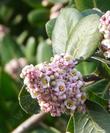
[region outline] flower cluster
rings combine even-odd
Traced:
[[[26,65],[27,65],[27,62],[25,58],[21,58],[17,59],[13,59],[8,62],[5,66],[5,71],[9,74],[14,78],[17,78],[20,73],[21,69]]]
[[[102,33],[104,37],[101,43],[101,48],[104,53],[104,55],[106,58],[110,58],[110,11],[107,11],[100,19],[99,32],[101,32]]]
[[[30,65],[24,67],[20,76],[20,77],[24,79],[24,83],[27,87],[27,91],[31,94],[32,98],[33,98],[37,99],[42,111],[49,112],[50,112],[52,116],[59,116],[63,113],[72,113],[76,111],[85,112],[85,105],[84,103],[86,99],[86,97],[85,93],[82,88],[84,84],[81,73],[75,69],[75,67],[77,63],[77,61],[72,59],[73,58],[69,55],[65,55],[61,54],[63,55],[57,55],[53,58],[52,58],[50,64],[44,63],[36,66]]]

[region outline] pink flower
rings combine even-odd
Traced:
[[[99,31],[100,32],[102,33],[104,38],[101,43],[101,47],[103,54],[105,57],[106,58],[110,58],[110,11],[108,11],[100,18]]]
[[[82,113],[85,109],[85,105],[84,103],[86,99],[84,91],[80,88],[82,88],[84,84],[81,73],[76,70],[75,67],[77,63],[77,61],[72,59],[72,56],[68,55],[60,54],[62,55],[57,55],[53,58],[49,64],[41,64],[36,66],[36,67],[32,65],[25,66],[22,71],[21,76],[24,80],[24,84],[27,86],[27,90],[30,94],[32,98],[36,98],[42,110],[46,112],[50,112],[52,116],[59,116],[63,113],[69,113],[77,111],[79,108],[80,106],[80,110]]]

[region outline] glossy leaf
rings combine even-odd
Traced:
[[[76,68],[78,69],[76,70],[78,70],[82,73],[80,74],[87,75],[88,75],[94,72],[95,72],[96,68],[97,68],[97,64],[96,63],[83,61],[84,62],[79,63]]]
[[[86,114],[82,114],[84,113],[80,114],[76,114],[75,117],[75,133],[106,133],[92,118],[90,115]]]
[[[73,31],[76,25],[79,21],[81,19],[81,15],[79,11],[75,9],[71,8],[65,8],[61,10],[60,14],[57,19],[56,21],[52,35],[52,43],[54,54],[58,54],[65,53],[66,51],[67,45],[68,47],[68,42],[67,42],[71,35],[71,34]]]
[[[68,43],[67,51],[66,52],[70,54],[75,58],[79,58],[84,57],[82,58],[86,59],[91,56],[99,45],[100,37],[101,37],[99,32],[98,31],[99,20],[99,16],[95,14],[93,14],[88,16],[87,16],[81,19],[80,21],[75,28],[70,37],[67,43]]]
[[[46,125],[44,126],[46,127],[42,126],[44,124],[41,124],[41,127],[37,127],[37,129],[36,130],[31,132],[32,133],[62,133],[53,127],[50,127]]]
[[[74,121],[74,117],[75,116],[71,115],[68,122],[66,130],[66,132],[73,133],[74,133],[74,123],[75,125]]]
[[[96,7],[102,10],[103,12],[109,10],[110,8],[109,3],[110,5],[110,1],[108,0],[106,0],[104,3],[103,0],[92,0],[95,1],[96,5]]]
[[[49,2],[54,3],[65,3],[69,1],[70,0],[48,0]]]
[[[110,68],[107,64],[103,63],[102,64],[99,69],[101,73],[102,74],[107,78],[109,79],[110,77]]]
[[[7,35],[7,37],[6,35],[0,43],[0,51],[2,63],[4,64],[11,60],[13,58],[18,58],[24,55],[23,54],[23,53],[20,47],[10,35]]]
[[[102,79],[104,80],[101,80],[91,84],[92,85],[88,85],[85,89],[85,90],[87,94],[88,99],[101,105],[105,108],[107,108],[108,100],[108,92],[110,85],[110,84],[109,80],[108,80]]]
[[[23,86],[20,92],[18,97],[19,103],[22,109],[27,113],[31,114],[35,114],[39,112],[39,106],[36,99],[32,99],[30,93],[29,95],[29,91],[28,93],[27,91],[24,86]]]
[[[32,25],[36,26],[40,25],[44,23],[48,20],[49,16],[49,10],[47,9],[38,9],[40,10],[35,10],[31,11],[28,15],[28,20]]]
[[[93,7],[93,0],[75,0],[75,4],[77,9],[82,10],[88,9]]]
[[[32,63],[34,62],[34,58],[36,50],[36,42],[34,37],[30,37],[27,41],[27,43],[25,49],[25,55],[28,61]]]
[[[96,102],[96,103],[101,105],[103,108],[107,109],[108,101],[103,98],[99,97],[98,95],[89,89],[87,91],[86,89],[87,99],[89,99],[91,101]]]
[[[82,11],[82,15],[85,16],[87,16],[92,14],[96,14],[101,17],[104,13],[100,11],[102,10],[99,9],[89,9]]]
[[[52,47],[51,44],[48,43],[48,39],[47,41],[41,41],[38,46],[37,49],[37,56],[36,54],[37,63],[41,63],[45,61],[50,61],[50,58],[53,57]]]
[[[13,78],[12,80],[12,77],[5,72],[3,72],[5,71],[0,68],[0,97],[2,97],[6,100],[18,99],[16,98],[18,94],[18,91],[16,87],[16,80],[15,82]]]
[[[95,103],[91,102],[87,102],[87,106],[89,115],[90,115],[94,122],[96,122],[105,132],[103,133],[109,133],[110,131],[110,114],[102,108],[102,107]]]
[[[5,0],[4,1],[0,1],[0,20],[2,20],[4,22],[8,22],[11,17],[12,17],[13,13],[13,9],[9,7],[3,5],[5,4],[2,3],[1,5],[1,2],[6,2],[5,1]],[[6,0],[8,1],[10,0]]]
[[[41,6],[41,4],[39,0],[22,0],[30,6],[34,8],[36,8],[40,6]]]
[[[49,38],[51,38],[54,27],[56,20],[57,19],[53,19],[49,20],[46,24],[46,31]]]
[[[100,57],[92,56],[91,59],[93,59],[105,64],[110,65],[110,61],[106,59]]]
[[[77,8],[77,9],[82,10],[88,9],[91,8],[98,8],[102,10],[102,11],[106,11],[110,9],[109,4],[110,1],[108,0],[106,0],[104,3],[103,0],[75,0],[75,4]]]
[[[110,77],[110,61],[99,57],[90,57],[93,59],[97,61],[98,63],[99,61],[99,68],[98,66],[99,70],[98,68],[100,75],[103,75],[101,76],[109,79]]]

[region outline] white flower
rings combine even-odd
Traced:
[[[63,80],[58,80],[60,81],[57,81],[56,87],[54,89],[57,93],[59,95],[63,94],[66,90],[65,84]]]
[[[45,77],[41,77],[41,83],[44,89],[45,88],[46,88],[50,86],[49,81],[50,83],[50,77],[48,76],[43,76]]]
[[[35,99],[37,98],[38,94],[34,89],[30,89],[29,91],[32,98]]]
[[[100,43],[103,45],[107,48],[110,48],[110,39],[105,39]]]
[[[67,109],[71,109],[73,112],[76,108],[76,104],[75,101],[71,100],[72,99],[67,99],[64,103],[67,108]]]
[[[106,58],[110,58],[110,50],[109,50],[105,52],[104,51],[104,55]]]

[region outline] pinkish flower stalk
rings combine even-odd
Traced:
[[[57,55],[53,58],[52,58],[50,63],[48,64],[44,63],[36,66],[30,65],[24,67],[21,74],[20,73],[20,77],[24,79],[24,83],[26,86],[27,91],[29,92],[32,97],[33,98],[37,99],[42,111],[49,112],[50,112],[52,116],[59,116],[63,113],[73,113],[76,111],[84,112],[85,110],[85,105],[84,103],[86,99],[85,92],[81,89],[84,85],[84,82],[81,73],[75,69],[75,67],[77,63],[77,61],[72,59],[73,58],[69,55],[65,55],[63,54],[61,55]]]

